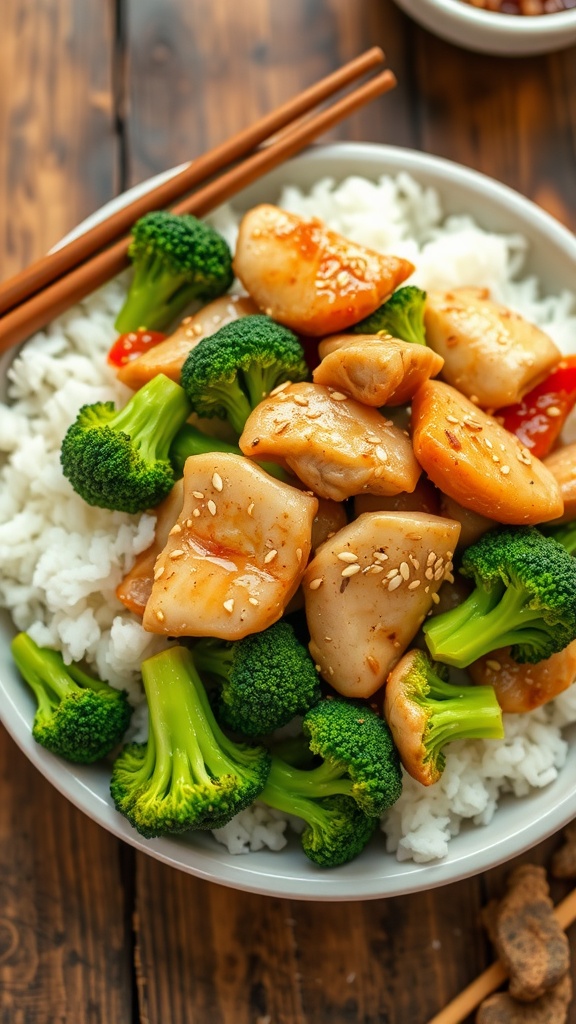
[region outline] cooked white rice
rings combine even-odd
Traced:
[[[140,552],[151,544],[155,521],[153,515],[131,516],[88,507],[62,476],[59,461],[61,439],[82,404],[111,399],[122,404],[129,395],[106,365],[105,355],[115,336],[113,323],[125,292],[125,279],[118,279],[72,309],[29,342],[7,371],[9,404],[0,406],[0,606],[9,609],[18,630],[27,630],[38,644],[59,648],[67,661],[85,659],[105,680],[128,689],[133,704],[140,705],[135,727],[145,733],[145,710],[138,674],[139,663],[166,644],[161,638],[151,637],[115,597],[115,588]],[[521,278],[527,243],[520,235],[499,235],[481,230],[467,215],[444,219],[437,194],[403,174],[374,183],[354,176],[337,187],[329,180],[320,181],[306,196],[291,186],[279,198],[279,206],[307,216],[318,216],[332,228],[361,243],[411,259],[418,268],[413,281],[425,289],[469,285],[489,287],[495,297],[543,327],[565,351],[575,350],[576,304],[573,294],[542,296],[535,278]],[[562,727],[576,720],[576,693],[574,688],[549,705],[524,716],[506,716],[506,740],[457,742],[448,748],[446,769],[440,782],[428,790],[407,777],[402,796],[383,821],[388,847],[401,860],[427,861],[446,855],[448,842],[467,818],[480,825],[490,822],[503,792],[522,796],[553,781],[566,760],[567,745],[561,736]],[[257,803],[213,835],[234,854],[266,848],[279,851],[285,844],[286,817]],[[210,219],[234,246],[238,217],[225,206]]]

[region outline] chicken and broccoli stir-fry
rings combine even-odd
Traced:
[[[371,838],[379,814],[400,796],[401,766],[426,786],[441,778],[445,744],[456,738],[502,737],[502,711],[525,713],[572,684],[576,666],[576,445],[560,446],[561,427],[576,400],[576,361],[564,358],[547,335],[470,283],[470,287],[428,294],[405,282],[415,268],[405,260],[373,251],[267,204],[244,215],[232,268],[247,295],[223,294],[231,280],[231,253],[216,235],[188,219],[181,232],[169,215],[156,214],[135,232],[135,278],[118,322],[129,331],[170,326],[185,300],[198,295],[211,301],[154,344],[121,360],[117,376],[135,392],[123,410],[108,403],[83,407],[62,444],[62,470],[88,503],[133,512],[156,510],[156,538],[117,587],[117,596],[150,633],[179,641],[141,666],[150,712],[149,742],[125,748],[114,765],[112,790],[116,806],[144,836],[222,825],[255,798],[305,820],[302,848],[318,865],[331,866],[353,858]],[[87,730],[78,717],[88,699],[71,696],[69,716],[75,742],[60,748],[65,757],[76,755]],[[273,731],[304,715],[300,742],[279,744]],[[21,670],[40,700],[40,668]],[[94,682],[71,672],[93,701]],[[57,696],[52,667],[46,681],[53,704]]]

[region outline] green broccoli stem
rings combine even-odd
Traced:
[[[233,666],[234,658],[234,650],[223,641],[201,640],[194,646],[193,653],[194,662],[198,671],[208,673],[226,681],[228,680]]]
[[[242,452],[237,446],[205,434],[191,424],[185,424],[178,432],[170,448],[169,456],[172,466],[177,477],[182,477],[186,459],[198,454],[210,454],[214,452],[222,452],[244,457]],[[262,461],[256,463],[268,474],[284,482],[290,482],[290,478],[281,466],[274,463]]]
[[[176,433],[184,424],[191,413],[192,409],[183,389],[163,374],[158,374],[143,387],[135,393],[124,408],[115,414],[108,425],[129,435],[133,444],[137,447],[145,461],[168,460],[170,447]]]
[[[314,798],[328,794],[320,794],[308,793],[299,791],[297,785],[294,789],[290,788],[292,783],[292,774],[299,771],[272,758],[272,766],[266,784],[258,798],[268,805],[282,812],[302,818],[311,826],[325,828],[327,812]]]
[[[423,741],[428,757],[438,758],[445,744],[451,741],[470,738],[477,739],[498,739],[504,737],[501,711],[493,686],[456,686],[443,681],[433,673],[428,673],[429,689],[427,696],[411,694],[411,700],[427,713],[427,722],[423,737]]]
[[[530,623],[542,620],[541,610],[529,608],[530,594],[512,585],[505,588],[503,584],[488,592],[479,587],[458,607],[430,620],[424,628],[427,646],[433,658],[459,668],[464,668],[482,656],[498,648],[526,642],[528,635],[526,628]],[[542,629],[528,632],[542,633]]]
[[[277,384],[283,383],[277,364],[269,368],[253,363],[248,370],[243,373],[243,381],[253,409],[271,392]]]
[[[139,259],[135,264],[133,278],[124,304],[115,322],[115,328],[120,333],[146,328],[150,330],[162,330],[176,319],[192,299],[189,278],[174,268],[166,265],[166,257],[151,253],[148,257]]]
[[[229,740],[219,726],[211,709],[206,692],[196,670],[191,653],[181,647],[174,647],[148,659],[142,665],[142,676],[150,712],[151,729],[154,739],[156,762],[155,777],[159,771],[161,779],[173,777],[185,781],[191,778],[209,786],[213,778],[237,773],[238,745]],[[251,752],[246,751],[248,760]]]
[[[268,780],[268,784],[288,793],[295,798],[300,798],[312,800],[335,795],[352,796],[353,784],[350,779],[344,777],[344,769],[335,763],[324,761],[320,766],[310,769],[300,769],[282,761],[278,757],[274,757],[270,774]]]

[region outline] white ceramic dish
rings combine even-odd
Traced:
[[[479,872],[516,855],[553,833],[576,815],[576,727],[571,732],[572,743],[566,767],[552,785],[524,799],[506,799],[488,827],[466,828],[451,844],[449,855],[441,861],[426,865],[399,863],[384,851],[384,837],[379,835],[357,861],[337,869],[322,872],[307,861],[294,838],[282,853],[263,852],[233,857],[207,833],[192,833],[185,837],[144,841],[114,809],[108,793],[109,771],[104,766],[74,767],[49,754],[33,741],[30,730],[34,709],[33,698],[18,676],[11,661],[8,641],[14,631],[7,613],[2,613],[0,629],[4,642],[0,648],[0,712],[6,727],[27,756],[53,785],[95,821],[132,845],[170,865],[220,884],[275,896],[329,901],[377,898],[429,889]],[[279,169],[243,193],[236,202],[246,208],[261,200],[274,201],[283,182],[291,181],[305,188],[324,175],[341,179],[353,173],[375,178],[381,174],[405,171],[440,192],[447,213],[469,212],[485,227],[503,232],[521,231],[531,243],[528,271],[537,274],[550,292],[573,287],[576,264],[576,239],[548,215],[513,191],[461,166],[412,151],[377,145],[343,144],[316,148]],[[81,231],[156,182],[157,178],[114,200],[77,229]]]
[[[520,56],[550,52],[567,47],[576,42],[576,9],[553,14],[533,17],[508,15],[484,10],[458,0],[396,0],[399,6],[425,28],[442,38],[471,50],[505,56]]]

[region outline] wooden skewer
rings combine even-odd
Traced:
[[[497,961],[482,973],[439,1013],[430,1020],[427,1024],[461,1024],[483,1001],[503,984],[507,977],[506,971],[501,962]],[[568,896],[555,907],[554,913],[561,927],[565,930],[576,920],[576,887]]]
[[[318,136],[367,103],[395,87],[397,78],[387,69],[323,111],[284,133],[275,141],[177,205],[172,211],[180,213],[204,214],[304,148]],[[125,268],[128,262],[127,250],[131,239],[127,236],[72,271],[6,314],[0,321],[0,353],[23,340]]]
[[[135,200],[73,241],[32,264],[20,273],[0,285],[0,314],[16,306],[129,231],[136,220],[151,210],[166,208],[186,193],[236,161],[241,160],[263,142],[383,62],[385,53],[378,47],[374,47],[348,63],[209,152],[195,159],[190,165],[153,190]]]

